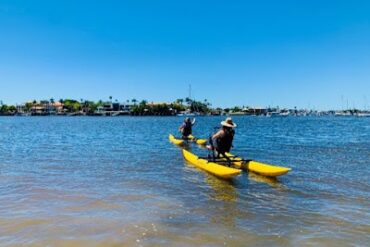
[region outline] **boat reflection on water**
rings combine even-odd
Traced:
[[[248,179],[249,179],[255,182],[268,184],[269,185],[272,187],[280,189],[283,189],[284,187],[282,183],[275,177],[268,177],[257,174],[252,172],[248,172]]]
[[[208,174],[206,174],[205,180],[208,185],[212,188],[214,193],[211,194],[211,198],[218,201],[227,201],[232,202],[237,201],[237,192],[233,180],[226,180],[220,179],[212,175]]]
[[[184,160],[184,164],[189,167],[195,169],[204,174],[204,180],[205,184],[209,186],[209,190],[208,188],[206,194],[209,200],[209,205],[213,205],[211,211],[208,207],[203,214],[207,214],[209,212],[218,212],[213,214],[210,218],[210,223],[218,225],[221,224],[227,227],[235,227],[236,223],[236,220],[240,214],[240,211],[237,206],[238,196],[238,192],[235,186],[235,180],[227,180],[219,178],[200,169],[188,162]]]
[[[209,174],[206,174],[205,181],[211,188],[209,195],[210,202],[210,205],[215,204],[215,200],[217,205],[213,210],[217,212],[217,213],[210,217],[210,224],[220,225],[221,224],[227,228],[231,228],[235,227],[237,223],[237,219],[243,215],[237,205],[238,199],[238,191],[235,184],[236,182],[233,180],[226,180],[220,179]]]

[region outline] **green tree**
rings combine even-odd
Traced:
[[[181,97],[180,99],[177,99],[176,102],[177,103],[181,105],[182,105],[184,101]]]
[[[202,102],[198,101],[192,101],[190,106],[190,110],[195,112],[206,113],[210,112],[210,108],[209,110],[208,105]]]
[[[242,109],[240,107],[236,106],[233,108],[232,107],[232,112],[240,112]]]
[[[0,108],[0,112],[3,114],[7,114],[6,115],[10,114],[14,114],[17,110],[17,109],[14,105],[10,105],[2,104]]]
[[[36,111],[37,101],[35,100],[33,100],[33,110]]]
[[[8,106],[6,104],[2,104],[0,108],[0,112],[2,113],[6,113],[8,110]]]
[[[177,112],[184,111],[185,109],[184,105],[176,103],[172,103],[170,106],[171,108]]]
[[[9,106],[8,107],[8,111],[9,111],[13,113],[15,113],[17,110],[16,106],[12,105],[11,105]]]
[[[81,104],[77,100],[69,99],[65,99],[64,102],[64,108],[67,109],[68,112],[76,112],[80,110],[81,108]]]
[[[185,101],[189,106],[191,104],[192,100],[188,97],[187,98],[186,96]]]
[[[90,115],[94,113],[97,109],[98,105],[99,107],[98,103],[96,103],[92,101],[85,101],[84,103],[85,107],[84,105],[85,109],[85,112]]]
[[[33,106],[33,103],[31,102],[27,102],[25,105],[26,110],[27,112],[31,110]]]

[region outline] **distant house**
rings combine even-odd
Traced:
[[[52,111],[56,113],[62,113],[63,111],[64,104],[60,102],[54,102],[54,103],[50,105],[51,112]]]
[[[27,109],[25,104],[19,104],[21,105],[16,105],[17,111],[19,114],[22,114],[27,112]]]
[[[267,109],[262,107],[246,107],[241,110],[247,115],[265,115],[267,113]]]
[[[101,106],[99,106],[95,112],[95,115],[106,116],[112,116],[125,115],[129,115],[132,107],[133,106],[129,104],[125,104],[117,103],[118,102],[114,103],[105,104]]]
[[[108,112],[113,111],[113,104],[104,104],[103,107],[104,110]]]
[[[163,105],[170,106],[171,104],[172,103],[164,102],[151,102],[146,104],[149,106],[154,106]]]
[[[128,104],[120,104],[119,107],[119,109],[121,112],[130,113],[131,109],[132,109],[132,105]]]
[[[31,115],[39,116],[44,115],[48,115],[49,113],[48,109],[46,109],[48,108],[44,106],[46,105],[37,104],[39,105],[34,105],[31,109]]]

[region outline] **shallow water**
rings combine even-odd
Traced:
[[[370,240],[370,118],[315,118],[311,117],[293,118],[234,117],[238,127],[233,152],[244,157],[292,168],[290,173],[274,180],[249,173],[244,173],[232,181],[224,181],[197,169],[184,161],[179,148],[168,142],[168,133],[175,132],[183,119],[175,117],[119,117],[115,118],[71,117],[1,117],[0,122],[0,246],[28,245],[33,246],[243,246],[367,246]],[[197,136],[205,138],[222,119],[218,117],[199,117],[193,133]],[[191,145],[193,152],[205,155],[207,151]]]

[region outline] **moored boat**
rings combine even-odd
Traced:
[[[362,112],[358,113],[357,112],[356,116],[361,117],[370,117],[370,113]]]

